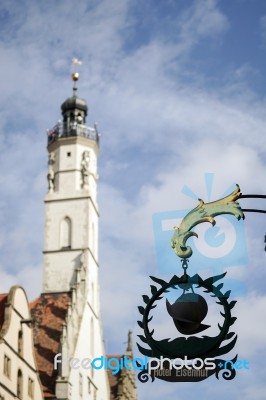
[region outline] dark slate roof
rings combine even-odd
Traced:
[[[75,95],[73,95],[64,101],[64,102],[61,106],[61,108],[63,115],[66,111],[71,110],[69,111],[73,110],[74,111],[76,109],[83,110],[87,116],[87,113],[88,109],[86,101]]]

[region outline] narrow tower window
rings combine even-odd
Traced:
[[[21,370],[18,370],[17,379],[17,397],[20,399],[24,398],[23,397],[23,378]]]
[[[28,396],[33,399],[34,397],[34,383],[33,379],[29,378],[28,379]]]
[[[71,248],[71,221],[69,217],[65,217],[61,222],[60,237],[60,247],[68,249]]]
[[[21,329],[18,334],[18,353],[21,357],[23,354],[23,333]]]
[[[83,395],[83,377],[81,373],[79,375],[79,394],[81,398]]]
[[[4,366],[3,370],[4,374],[5,375],[9,378],[10,378],[11,372],[11,361],[9,357],[5,355],[4,356]]]

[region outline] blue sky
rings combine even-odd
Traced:
[[[116,353],[123,350],[128,328],[133,329],[135,339],[139,331],[136,322],[138,318],[137,306],[141,304],[141,295],[149,291],[149,275],[158,275],[151,215],[158,212],[194,208],[198,202],[181,192],[185,184],[199,197],[206,199],[205,173],[214,173],[212,199],[216,199],[237,181],[244,193],[265,193],[266,62],[266,4],[264,0],[146,0],[79,0],[78,5],[71,1],[2,1],[0,5],[0,57],[1,61],[0,88],[1,197],[0,202],[0,292],[6,292],[12,284],[20,283],[25,287],[31,300],[41,292],[43,225],[43,199],[47,190],[46,173],[47,168],[46,129],[52,127],[60,117],[60,105],[71,93],[71,60],[74,56],[83,60],[78,92],[89,104],[89,125],[97,122],[101,137],[99,200],[101,211],[100,255],[101,259],[101,300],[107,351]],[[247,287],[247,296],[239,297],[236,311],[238,339],[236,350],[241,358],[249,359],[253,368],[248,372],[241,372],[233,382],[218,381],[214,378],[198,384],[170,384],[159,382],[139,386],[139,399],[175,398],[181,400],[188,398],[224,398],[224,391],[237,400],[265,399],[265,367],[262,360],[265,355],[265,319],[266,299],[263,242],[265,227],[263,216],[247,214],[245,228],[249,259],[248,267],[227,268],[231,279],[239,279]],[[263,203],[243,201],[243,205],[265,207]]]

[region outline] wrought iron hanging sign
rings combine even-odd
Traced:
[[[137,345],[140,352],[148,358],[148,364],[138,375],[138,379],[143,382],[156,378],[171,382],[194,382],[203,380],[213,375],[218,379],[220,374],[224,379],[230,380],[236,376],[237,354],[232,360],[226,360],[220,357],[230,352],[236,344],[237,336],[232,327],[237,318],[232,314],[236,301],[230,299],[230,290],[223,293],[223,279],[226,273],[202,279],[198,274],[191,276],[187,273],[188,262],[193,253],[192,248],[185,243],[192,236],[199,236],[191,230],[197,225],[209,221],[214,227],[215,223],[215,217],[224,214],[234,215],[238,220],[245,218],[243,211],[266,212],[262,210],[248,209],[242,210],[237,200],[242,197],[266,197],[261,195],[242,195],[238,184],[236,188],[230,195],[213,202],[205,203],[200,199],[198,206],[186,215],[179,226],[174,228],[174,234],[171,241],[171,246],[181,260],[183,271],[181,276],[174,275],[168,282],[156,277],[151,276],[153,283],[150,287],[150,293],[143,296],[144,305],[138,307],[141,317],[137,323],[144,332],[138,337],[142,343]],[[162,340],[155,340],[155,331],[150,326],[159,301],[165,299],[165,311],[172,320],[178,333],[175,339],[166,338]],[[218,323],[218,334],[214,336],[195,336],[211,326],[203,323],[208,313],[208,304],[205,298],[199,293],[203,292],[215,299],[224,323]],[[166,297],[170,290],[175,296],[175,301],[171,304]]]

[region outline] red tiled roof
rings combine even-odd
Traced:
[[[60,340],[68,306],[71,301],[71,294],[67,292],[63,293],[49,293],[43,294],[30,304],[31,312],[34,322],[34,343],[37,366],[42,384],[45,398],[54,396],[55,390],[55,381],[57,377],[57,372],[53,367],[54,356],[59,352]]]
[[[4,322],[5,310],[5,306],[7,302],[7,300],[8,294],[0,294],[0,331],[1,331],[2,326]]]
[[[118,392],[118,388],[119,382],[121,375],[121,369],[116,375],[112,374],[113,371],[112,370],[108,368],[107,370],[109,383],[110,387],[110,400],[114,400],[117,399]],[[107,355],[107,357],[108,359],[113,358],[119,359],[123,357],[123,355]],[[111,363],[112,365],[112,362]]]

